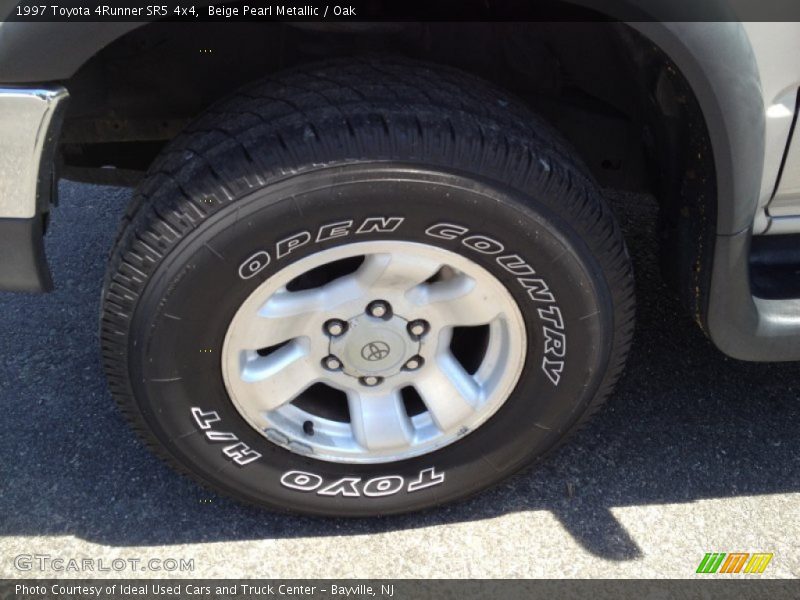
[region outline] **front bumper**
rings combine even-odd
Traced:
[[[68,92],[61,86],[41,86],[34,88],[0,87],[0,290],[15,291],[46,291],[53,288],[43,249],[43,219],[52,201],[55,181],[55,155]]]

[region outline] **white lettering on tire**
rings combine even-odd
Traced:
[[[283,258],[301,246],[305,245],[311,241],[311,234],[307,231],[302,231],[276,243],[276,257],[279,259]]]
[[[399,476],[384,476],[371,479],[365,483],[363,490],[365,496],[378,497],[392,495],[398,492],[404,486],[404,478]]]
[[[288,471],[282,476],[280,481],[282,485],[288,488],[306,492],[313,491],[322,485],[324,479],[318,475],[301,471]]]
[[[280,483],[287,488],[303,492],[313,492],[321,496],[370,497],[382,497],[394,495],[405,489],[407,494],[441,484],[445,481],[445,473],[437,473],[433,467],[421,470],[411,481],[400,475],[391,475],[372,478],[362,483],[362,478],[354,476],[343,477],[332,481],[326,481],[322,476],[310,472],[294,470],[284,473],[280,479]]]
[[[404,217],[374,217],[365,219],[355,234],[374,233],[392,233],[404,222]]]
[[[360,482],[360,478],[356,477],[345,477],[330,484],[321,489],[317,493],[318,495],[329,496],[336,496],[340,495],[348,497],[360,497],[359,491],[356,485]]]
[[[417,479],[409,484],[408,491],[411,492],[426,488],[443,483],[445,478],[444,473],[436,474],[434,467],[421,471]]]
[[[320,227],[316,238],[316,242],[319,242],[349,235],[353,222],[352,220],[338,222],[327,224]]]
[[[242,442],[237,443],[223,448],[223,453],[234,461],[238,465],[243,466],[256,460],[262,456],[261,454],[251,448],[246,444]]]
[[[259,251],[248,258],[242,263],[239,269],[239,274],[242,279],[249,279],[255,276],[269,265],[271,258],[269,254],[265,251]]]
[[[216,411],[210,411],[206,412],[197,407],[192,407],[191,413],[196,423],[201,429],[206,430],[210,428],[212,423],[222,420],[221,419]]]
[[[505,245],[485,235],[473,233],[466,227],[450,223],[439,223],[428,228],[425,232],[428,236],[449,241],[460,240],[463,245],[481,254],[495,256],[495,260],[499,266],[516,277],[518,282],[524,289],[532,301],[548,305],[537,309],[537,313],[542,323],[543,355],[541,368],[547,377],[556,387],[559,383],[565,366],[566,344],[566,333],[562,314],[554,296],[545,280],[540,277],[530,277],[537,274],[535,269],[518,254],[505,254]]]
[[[277,260],[285,258],[298,249],[312,242],[318,243],[337,238],[368,233],[392,233],[397,230],[404,221],[404,217],[392,216],[394,217],[370,217],[363,220],[358,228],[354,230],[354,220],[347,220],[324,224],[318,228],[315,235],[306,230],[298,232],[277,242],[274,249],[274,255]],[[268,250],[263,249],[256,252],[245,260],[239,267],[238,272],[241,279],[246,280],[254,277],[263,270],[271,263],[272,255]]]
[[[222,453],[236,464],[240,466],[246,465],[262,457],[260,453],[250,447],[250,446],[239,440],[238,436],[231,432],[212,430],[211,425],[222,420],[217,411],[205,411],[198,407],[191,407],[191,414],[195,422],[205,434],[206,439],[212,442],[237,442],[226,446],[222,449]]]

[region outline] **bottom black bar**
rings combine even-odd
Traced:
[[[361,580],[189,580],[115,580],[111,579],[55,580],[0,580],[0,598],[12,600],[156,600],[180,599],[213,600],[301,599],[306,600],[391,600],[442,599],[475,600],[555,598],[590,598],[594,600],[634,598],[706,599],[737,600],[762,599],[779,600],[800,597],[800,580],[729,579],[713,579],[716,575],[699,575],[697,579],[685,580]]]

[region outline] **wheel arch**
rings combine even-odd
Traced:
[[[747,35],[742,25],[736,22],[700,23],[666,23],[651,21],[629,24],[661,50],[676,66],[689,83],[708,129],[717,177],[717,205],[716,232],[725,235],[735,234],[750,226],[755,213],[763,166],[765,130],[764,110],[758,67]],[[0,25],[0,82],[14,84],[69,81],[96,55],[128,34],[154,23],[102,23],[78,22],[66,27],[59,23],[6,22]],[[736,70],[728,68],[729,64],[737,64]]]
[[[689,83],[708,129],[717,177],[716,233],[727,235],[735,234],[750,226],[755,212],[763,165],[765,128],[764,111],[758,68],[745,30],[739,22],[704,23],[665,23],[650,21],[628,24],[660,50],[674,64]],[[118,42],[129,33],[149,27],[157,23],[74,23],[67,27],[60,23],[7,22],[0,25],[0,82],[16,84],[51,82],[74,82],[74,78],[91,59]],[[736,63],[735,71],[726,66]]]
[[[755,213],[763,167],[765,128],[764,110],[758,67],[747,35],[742,25],[736,22],[700,23],[665,23],[650,21],[629,24],[660,49],[676,66],[689,83],[708,129],[717,177],[717,207],[716,232],[725,235],[735,234],[750,226]],[[0,25],[0,82],[15,84],[68,81],[93,57],[125,35],[152,23],[72,23],[68,28],[59,23],[6,22]],[[729,64],[737,64],[736,70],[728,68]]]

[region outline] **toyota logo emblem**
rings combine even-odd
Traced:
[[[372,362],[378,361],[384,359],[389,355],[391,350],[389,345],[381,341],[373,341],[364,345],[361,350],[361,356],[366,360]]]

